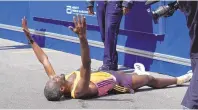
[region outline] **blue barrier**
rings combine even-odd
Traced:
[[[166,2],[160,2],[152,6],[152,7],[144,5],[144,2],[136,2],[130,13],[123,17],[120,28],[120,32],[118,38],[118,47],[117,47],[119,54],[119,64],[129,67],[133,67],[134,62],[139,62],[145,64],[146,70],[158,72],[169,75],[176,76],[182,75],[190,69],[189,54],[189,38],[184,15],[178,11],[171,17],[166,19],[160,19],[159,24],[154,24],[151,17],[147,12],[146,9],[150,8],[153,9],[158,7],[159,5],[166,4]],[[77,14],[84,14],[87,19],[87,37],[90,42],[91,56],[93,59],[102,60],[103,54],[103,45],[101,41],[96,16],[88,16],[86,9],[86,2],[82,1],[64,1],[59,2],[51,1],[46,2],[42,1],[37,2],[35,1],[27,2],[29,1],[17,2],[11,1],[13,2],[0,2],[0,13],[3,13],[0,19],[0,38],[3,38],[13,40],[19,42],[28,43],[23,34],[20,30],[21,24],[21,17],[26,16],[28,20],[28,24],[31,29],[36,30],[33,35],[33,37],[40,46],[70,53],[80,55],[79,45],[77,39],[76,41],[77,36],[66,27],[73,25],[72,20],[73,16]],[[34,34],[38,31],[42,31],[43,35]]]

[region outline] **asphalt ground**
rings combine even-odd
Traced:
[[[144,87],[142,88],[134,94],[127,94],[111,95],[87,100],[71,99],[67,99],[57,102],[53,102],[47,101],[45,97],[43,92],[45,83],[48,79],[43,67],[38,61],[35,56],[31,48],[27,45],[20,43],[3,39],[0,39],[0,88],[1,86],[0,95],[0,109],[62,109],[181,109],[182,107],[180,104],[189,84],[188,83],[183,86],[178,87],[174,86],[162,89],[152,89],[148,87]],[[81,63],[80,56],[54,50],[43,48],[44,52],[45,51],[57,74],[65,73],[66,74],[71,72],[79,68]],[[101,66],[102,62],[92,59],[92,70],[96,69]],[[153,73],[151,74],[157,77],[172,77],[170,76]],[[121,66],[119,67],[125,69],[125,71],[131,71],[128,69]]]

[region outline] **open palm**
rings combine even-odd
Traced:
[[[74,25],[75,27],[70,26],[68,27],[80,37],[78,38],[86,38],[86,18],[83,16],[79,15],[78,14],[77,19],[76,19],[75,15],[73,19]]]
[[[25,17],[23,17],[22,20],[22,26],[23,30],[27,37],[28,36],[29,37],[30,36],[30,32],[27,25],[27,21]]]

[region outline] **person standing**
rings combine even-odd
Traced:
[[[191,80],[190,84],[184,97],[182,103],[183,106],[190,109],[198,109],[198,24],[198,1],[178,1],[179,5],[179,9],[183,12],[186,17],[187,22],[187,26],[189,30],[189,34],[191,42],[190,43],[191,46],[190,51],[191,66],[192,70],[193,76]]]
[[[117,37],[119,33],[120,23],[123,15],[125,15],[129,12],[135,2],[128,0],[126,1],[97,1],[96,4],[97,5],[96,10],[98,23],[100,30],[102,42],[104,43],[104,48],[103,65],[98,69],[99,71],[103,70],[107,71],[112,70],[117,71],[118,69],[118,54],[116,50],[117,41]],[[94,13],[93,9],[94,5],[94,1],[88,1],[88,7],[87,5],[88,13],[88,14],[93,15]]]

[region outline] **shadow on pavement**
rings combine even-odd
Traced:
[[[0,50],[4,50],[15,49],[24,49],[31,48],[31,46],[29,45],[15,45],[13,46],[0,46]]]
[[[149,88],[151,87],[147,88],[141,88],[137,90],[134,91],[137,92],[142,92],[149,91],[158,90],[160,89]],[[162,89],[168,89],[182,87],[188,87],[189,85],[188,84],[184,84],[184,85],[175,86],[171,86],[163,88],[159,88]]]

